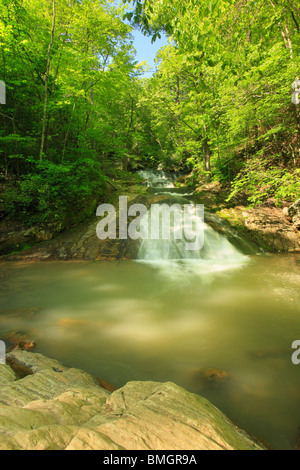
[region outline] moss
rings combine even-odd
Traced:
[[[29,250],[33,247],[33,243],[25,243],[21,245],[9,248],[6,254],[8,254],[8,256],[11,256],[19,253],[25,251]],[[1,253],[4,254],[6,253]]]

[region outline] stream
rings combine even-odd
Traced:
[[[35,352],[40,352],[73,367],[80,368],[118,387],[132,380],[172,381],[192,392],[203,395],[219,408],[240,427],[269,443],[273,449],[293,449],[300,424],[300,366],[292,363],[292,342],[300,338],[300,254],[265,256],[243,255],[223,237],[204,224],[204,248],[187,252],[183,240],[145,240],[141,242],[137,260],[125,261],[1,262],[0,267],[0,340],[11,331],[25,333],[36,342]],[[143,174],[153,194],[165,193],[179,204],[188,202],[190,193],[176,190],[171,179],[164,172]]]

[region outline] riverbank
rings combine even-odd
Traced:
[[[92,210],[87,211],[79,217],[77,223],[67,227],[59,223],[28,228],[23,227],[16,223],[3,220],[0,224],[0,260],[9,261],[27,260],[31,261],[60,260],[100,260],[135,259],[139,244],[139,240],[99,240],[96,235],[96,228],[99,221],[95,214],[97,204],[93,204],[92,215],[88,216]],[[300,236],[298,220],[298,211],[294,209],[290,213],[288,207],[279,208],[272,204],[255,208],[244,205],[238,200],[226,202],[226,192],[217,183],[196,187],[190,201],[205,205],[205,221],[215,230],[223,235],[244,254],[283,253],[295,253],[300,252]],[[157,203],[168,202],[168,196],[151,194],[148,190],[147,186],[129,182],[126,186],[122,185],[115,188],[110,195],[108,202],[117,208],[119,195],[127,195],[128,204],[145,204],[148,208],[152,204]]]
[[[23,351],[16,351],[7,354],[7,365],[0,365],[0,414],[1,450],[266,450],[264,446],[235,425],[220,411],[203,397],[191,393],[173,383],[143,382],[130,382],[118,390],[112,392],[104,388],[97,378],[79,369],[69,368],[55,360],[40,354]]]
[[[300,216],[299,201],[295,207],[287,204],[282,207],[276,206],[275,201],[271,200],[267,204],[254,207],[247,205],[246,201],[235,197],[231,202],[226,202],[227,191],[221,189],[218,183],[205,186],[197,188],[195,192],[195,200],[204,204],[208,212],[215,215],[215,220],[208,215],[207,222],[211,224],[215,230],[219,231],[230,239],[230,233],[233,229],[239,237],[259,248],[262,252],[269,253],[295,253],[300,252],[300,233],[299,214]]]

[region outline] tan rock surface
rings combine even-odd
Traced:
[[[193,394],[172,383],[142,382],[130,382],[112,393],[100,387],[97,379],[81,370],[69,368],[40,354],[24,351],[15,351],[7,355],[13,364],[18,362],[32,372],[19,380],[8,365],[0,365],[0,450],[22,449],[29,450],[164,450],[263,450],[262,446],[253,441],[245,432],[237,428],[226,416],[203,397]]]

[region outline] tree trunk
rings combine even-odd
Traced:
[[[54,38],[55,24],[55,0],[53,0],[53,14],[52,21],[51,38],[50,42],[48,46],[47,59],[47,64],[44,85],[44,104],[43,109],[42,130],[41,141],[40,152],[39,157],[42,162],[45,143],[46,130],[47,114],[48,92],[48,86],[50,67],[50,56]]]
[[[293,47],[289,30],[288,25],[288,23],[286,13],[286,8],[285,11],[285,22],[284,26],[280,21],[278,21],[278,25],[280,29],[283,38],[286,46],[290,53],[290,58],[293,59],[294,55]],[[275,12],[276,12],[276,8],[277,4],[276,0],[270,0],[270,2]]]
[[[210,177],[211,167],[210,162],[211,154],[207,138],[206,137],[203,141],[202,147],[203,151],[203,163],[205,174],[205,178],[208,183],[210,181]]]

